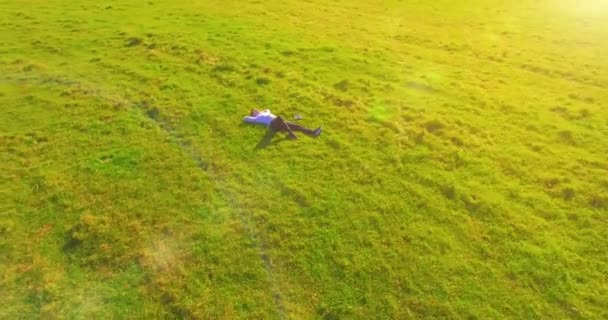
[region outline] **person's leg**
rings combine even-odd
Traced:
[[[318,136],[320,133],[320,128],[318,128],[314,130],[310,129],[296,123],[288,122],[286,122],[290,129],[293,131],[303,132],[304,133],[311,136]]]
[[[278,132],[286,132],[288,133],[288,137],[292,139],[296,139],[297,137],[293,132],[289,124],[280,116],[276,117],[271,123],[270,128]]]

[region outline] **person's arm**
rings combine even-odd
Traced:
[[[243,121],[249,123],[256,123],[256,117],[249,116],[245,116],[247,117],[244,117]]]

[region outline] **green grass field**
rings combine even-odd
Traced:
[[[608,319],[608,2],[603,0],[439,1],[276,1],[126,1],[0,0],[0,319]],[[303,125],[325,129],[320,137],[288,140],[280,133],[269,140],[263,127],[242,124],[242,119],[252,108],[269,109],[290,119],[301,113]]]

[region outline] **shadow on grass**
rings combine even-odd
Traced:
[[[285,140],[287,139],[284,137],[273,141],[274,136],[278,133],[277,132],[269,129],[256,146],[255,149],[263,149],[273,144],[277,144]]]
[[[272,145],[275,145],[285,140],[289,140],[285,137],[279,138],[278,139],[274,139],[275,136],[278,132],[271,129],[267,129],[265,134],[261,139],[256,145],[254,149],[258,150],[259,149],[263,149],[268,147]],[[254,125],[245,123],[241,123],[240,125],[241,127],[248,126],[256,126]]]

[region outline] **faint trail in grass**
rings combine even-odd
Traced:
[[[238,203],[235,196],[227,188],[223,188],[222,193],[233,208],[238,211],[238,216],[248,238],[252,241],[258,252],[259,256],[267,275],[273,300],[275,305],[275,311],[280,319],[287,319],[285,308],[282,295],[276,284],[275,272],[268,254],[268,246],[261,238],[250,217],[246,214]],[[156,112],[151,111],[141,104],[135,104],[134,106],[142,111],[143,114],[157,124],[171,139],[178,146],[190,157],[197,163],[198,168],[202,170],[212,178],[216,185],[220,184],[214,175],[212,171],[208,170],[209,165],[191,144],[185,141],[176,134],[174,129],[170,124],[158,119]]]
[[[247,236],[253,243],[257,250],[265,271],[267,275],[272,297],[275,307],[275,311],[281,320],[287,318],[283,297],[278,287],[273,266],[268,253],[268,246],[262,239],[251,218],[246,214],[238,203],[236,196],[229,191],[229,188],[222,188],[222,193],[233,209],[237,210],[239,219],[245,231]],[[215,176],[212,170],[209,170],[209,164],[192,144],[185,140],[177,134],[175,129],[172,124],[160,118],[160,112],[155,108],[144,101],[131,104],[142,112],[142,114],[151,120],[178,146],[191,158],[195,161],[199,169],[203,170],[214,181],[217,186],[221,187],[220,179]],[[140,75],[127,69],[114,70],[134,79],[141,79]],[[105,69],[110,66],[104,65]]]
[[[268,277],[268,282],[270,283],[272,296],[275,306],[275,311],[280,319],[287,319],[285,308],[282,295],[276,284],[275,273],[269,256],[267,252],[268,251],[268,247],[264,241],[259,236],[257,230],[253,225],[254,224],[237,203],[233,195],[228,192],[224,192],[228,197],[234,208],[238,208],[239,217],[244,228],[248,236],[253,242],[257,249],[261,260],[263,264]]]
[[[168,136],[170,141],[176,145],[196,163],[197,167],[210,177],[220,189],[231,207],[237,210],[239,219],[246,233],[246,237],[250,239],[258,252],[259,257],[267,276],[276,313],[280,319],[287,319],[283,298],[276,283],[275,271],[268,253],[268,247],[255,227],[255,223],[244,211],[238,203],[236,196],[230,192],[228,188],[223,188],[220,179],[214,175],[213,171],[209,169],[209,164],[195,147],[178,134],[173,124],[160,118],[160,111],[144,101],[138,102],[131,101],[119,94],[114,94],[115,90],[103,88],[87,81],[87,79],[73,78],[50,74],[41,73],[27,77],[23,77],[14,79],[2,77],[0,79],[10,83],[35,83],[41,85],[55,85],[65,87],[64,92],[100,98],[107,101],[111,106],[123,108],[129,106],[137,109],[157,126]]]

